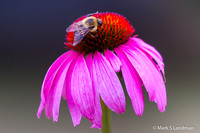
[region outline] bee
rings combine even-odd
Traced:
[[[96,17],[92,16],[93,14],[97,14],[95,13],[91,14],[88,14],[86,18],[80,21],[74,23],[69,26],[66,30],[67,34],[69,32],[73,32],[74,34],[74,41],[72,45],[74,46],[78,44],[78,43],[82,41],[82,40],[89,32],[92,33],[92,36],[95,37],[94,33],[98,31],[98,26],[99,28],[102,24],[102,20]]]

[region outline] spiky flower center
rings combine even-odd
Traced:
[[[102,20],[102,24],[95,33],[93,33],[89,32],[82,40],[81,42],[80,42],[75,46],[72,45],[74,41],[74,36],[73,32],[67,33],[66,38],[66,44],[68,48],[71,48],[75,50],[76,51],[83,52],[86,54],[88,53],[97,51],[102,52],[106,49],[113,50],[113,49],[121,44],[125,43],[132,35],[134,33],[134,29],[126,19],[122,16],[118,14],[114,13],[100,13],[92,15]],[[84,16],[75,21],[76,22],[81,21],[88,16]]]

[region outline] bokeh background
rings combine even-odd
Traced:
[[[200,54],[200,1],[188,0],[109,0],[36,0],[8,0],[0,2],[0,133],[98,133],[99,129],[90,129],[91,123],[83,117],[80,125],[75,128],[73,126],[66,101],[62,101],[60,109],[60,114],[59,121],[54,124],[52,120],[48,120],[43,113],[41,119],[37,119],[36,115],[40,100],[40,90],[43,79],[48,68],[54,61],[58,57],[65,52],[64,46],[65,30],[74,20],[83,15],[97,11],[104,12],[115,12],[124,15],[136,29],[136,34],[145,41],[155,47],[162,54],[165,64],[167,82],[166,83],[168,100],[168,104],[164,113],[159,112],[155,103],[149,102],[148,95],[144,89],[145,103],[145,108],[142,118],[135,115],[134,111],[127,95],[126,113],[119,115],[112,113],[112,133],[152,133],[156,132],[160,133],[164,131],[157,130],[153,130],[153,126],[183,126],[194,127],[193,131],[169,131],[165,130],[164,132],[176,133],[184,132],[187,133],[196,133],[200,132]]]

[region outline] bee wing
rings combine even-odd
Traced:
[[[88,29],[82,26],[83,27],[80,27],[76,30],[74,32],[74,39],[73,46],[77,45],[80,41],[81,43],[81,41],[87,34],[90,30],[91,29]]]
[[[83,23],[80,21],[75,23],[74,23],[69,26],[66,30],[66,32],[74,32],[79,26],[80,25]]]

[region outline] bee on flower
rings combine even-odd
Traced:
[[[90,15],[93,15],[91,14],[89,15],[84,19],[80,21],[76,22],[69,26],[66,30],[67,33],[72,32],[74,33],[74,40],[72,45],[74,46],[78,44],[78,43],[82,41],[82,40],[88,33],[89,31],[91,34],[95,34],[95,32],[97,32],[99,27],[102,25],[102,20],[101,20],[98,18]],[[94,35],[93,37],[95,37]]]
[[[66,40],[67,52],[60,56],[51,66],[47,72],[42,85],[41,94],[41,102],[37,114],[39,119],[40,118],[42,111],[45,110],[46,117],[50,119],[53,118],[53,121],[58,121],[60,101],[61,101],[61,97],[67,101],[74,126],[79,125],[82,117],[83,116],[92,122],[92,128],[102,128],[101,118],[102,118],[101,100],[110,110],[119,114],[125,112],[125,97],[123,89],[117,74],[118,72],[122,72],[123,79],[125,83],[128,94],[132,102],[133,108],[135,112],[138,116],[142,116],[144,108],[144,101],[142,89],[142,86],[144,86],[149,96],[149,100],[157,103],[158,108],[161,112],[165,111],[167,101],[165,84],[163,77],[165,74],[164,69],[164,65],[162,57],[156,49],[139,38],[133,35],[135,30],[125,17],[118,14],[109,12],[104,13],[100,13],[96,13],[87,15],[78,19],[69,26],[66,31]]]

